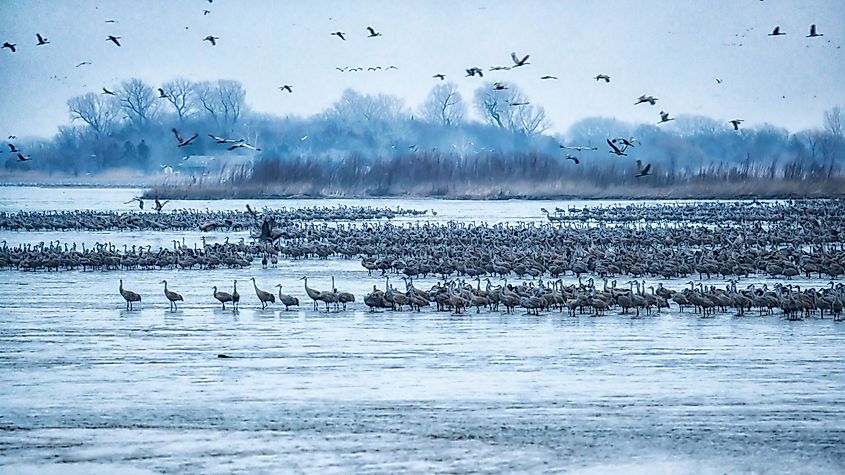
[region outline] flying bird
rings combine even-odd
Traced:
[[[637,105],[643,103],[648,103],[653,106],[659,99],[652,96],[641,95],[638,99],[633,105]]]
[[[175,128],[171,129],[177,140],[179,142],[178,147],[183,147],[189,145],[191,145],[193,141],[197,138],[198,134],[197,132],[192,136],[186,139],[183,138]]]
[[[84,65],[89,65],[93,64],[89,61],[83,61],[76,65],[77,68],[80,67]]]
[[[607,83],[609,83],[611,80],[610,76],[605,74],[599,74],[593,78],[597,81],[602,80],[603,80]]]
[[[606,139],[607,143],[611,148],[611,149],[612,150],[607,153],[612,153],[618,156],[627,156],[625,152],[626,146],[624,146],[621,149],[614,144],[610,139]]]
[[[208,134],[209,137],[213,139],[216,143],[221,144],[235,143],[242,142],[245,140],[243,139],[239,139],[237,140],[224,138],[210,134]]]
[[[45,45],[51,43],[39,33],[36,33],[37,38],[38,42],[36,46]]]
[[[825,36],[822,34],[817,33],[815,24],[813,24],[810,26],[810,30],[809,35],[806,36],[809,37],[807,38]]]
[[[369,26],[365,29],[367,29],[369,33],[368,37],[373,38],[371,37],[376,37],[381,36],[381,33],[380,32],[376,32],[372,27]]]
[[[24,156],[24,155],[20,153],[17,153],[18,161],[24,162],[22,161],[28,161],[32,159],[28,156]]]
[[[336,36],[345,42],[345,33],[338,31],[330,34]]]
[[[669,117],[669,113],[664,111],[660,111],[660,118],[661,118],[658,124],[664,123],[670,121],[675,119]]]
[[[106,41],[110,41],[114,43],[116,46],[120,47],[121,45],[119,41],[118,40],[122,38],[119,36],[117,36],[109,35],[106,40]]]
[[[0,49],[5,48],[9,48],[12,53],[16,52],[16,44],[15,44],[8,42],[4,42],[3,46]]]
[[[483,77],[483,72],[480,68],[476,67],[471,67],[473,68],[466,69],[466,77],[470,77],[478,75],[479,77]]]
[[[161,212],[162,208],[171,200],[167,200],[163,202],[160,202],[158,197],[155,197],[154,201],[155,203],[154,209],[158,212]]]
[[[159,94],[159,98],[168,98],[168,96],[164,90],[163,88],[159,87],[158,90]]]
[[[244,142],[239,142],[241,143],[237,143],[234,145],[230,146],[227,150],[231,151],[239,148],[243,148],[255,151],[260,151],[262,150]]]
[[[503,66],[494,66],[490,68],[490,71],[511,70],[511,67]]]
[[[386,70],[390,70],[392,69],[396,70],[400,69],[398,67],[394,65],[389,65],[391,66],[386,67]]]
[[[210,13],[212,12],[209,10],[205,9],[204,8],[203,13],[204,16],[209,14]]]
[[[105,23],[116,23],[119,21],[112,19],[107,19],[109,20],[105,20]]]
[[[443,74],[436,74],[432,76],[432,78],[436,78],[442,80],[440,81],[445,80],[445,75]]]
[[[508,88],[503,84],[500,82],[495,82],[494,85],[493,84],[495,90],[504,90]]]
[[[565,158],[568,160],[573,160],[576,165],[580,164],[580,160],[576,157],[572,155],[568,154]]]
[[[16,153],[20,152],[20,149],[17,149],[15,145],[11,143],[8,144],[8,145],[10,149],[10,153]]]
[[[780,26],[776,26],[773,30],[772,33],[768,34],[768,36],[781,36],[785,35],[785,33],[780,31]]]
[[[723,80],[719,78],[715,78],[716,83],[718,84],[722,84],[723,82]]]
[[[292,93],[292,86],[290,85],[282,85],[284,86],[280,86],[277,88],[281,91],[287,91],[288,93]]]
[[[637,170],[636,178],[647,176],[651,174],[651,164],[646,164],[644,168],[640,159],[636,160]]]
[[[731,124],[732,124],[735,130],[736,131],[740,130],[739,129],[740,124],[745,120],[742,119],[734,119],[728,122]]]
[[[213,45],[211,46],[216,46],[218,38],[219,39],[221,38],[212,35],[208,35],[202,40],[204,41],[208,41]]]
[[[102,94],[116,96],[116,93],[104,87],[102,89]]]
[[[522,102],[513,102],[508,105],[512,106],[526,106],[530,104],[530,102],[526,101]]]
[[[341,72],[345,72],[347,68],[347,67],[342,68],[340,67],[336,67],[335,69]]]
[[[624,147],[634,147],[633,141],[634,142],[636,141],[635,140],[632,136],[629,140],[623,137],[618,137],[611,140],[614,144],[622,143]]]
[[[530,55],[525,55],[522,59],[518,58],[515,52],[511,52],[511,58],[515,64],[514,64],[513,68],[519,67],[522,66],[529,64],[527,61]]]
[[[546,75],[539,78],[542,80],[551,80],[549,79],[557,80],[558,78],[558,77],[550,75]]]
[[[569,150],[575,150],[579,152],[590,150],[597,150],[597,147],[577,146],[571,146],[559,145],[560,147],[561,148]]]
[[[133,198],[123,204],[128,204],[132,203],[136,201],[139,203],[139,207],[142,211],[144,208],[144,201],[139,197],[133,197]]]

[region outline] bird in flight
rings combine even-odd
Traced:
[[[77,68],[80,67],[84,65],[89,65],[93,64],[89,61],[83,61],[76,65]]]
[[[675,119],[669,117],[669,113],[664,111],[660,111],[660,116],[661,118],[658,124],[661,124],[670,121]]]
[[[626,146],[623,146],[621,149],[614,143],[609,139],[606,140],[611,149],[609,152],[614,154],[618,156],[627,156],[625,152]]]
[[[605,74],[599,74],[593,78],[597,81],[603,80],[607,83],[609,83],[611,80],[610,76]]]
[[[342,40],[346,41],[345,40],[345,33],[341,32],[342,31],[337,31],[330,34],[336,36]]]
[[[512,106],[526,106],[530,104],[530,102],[526,101],[522,102],[513,102],[508,105]]]
[[[511,67],[503,66],[494,66],[490,68],[490,71],[511,70]]]
[[[208,35],[202,40],[204,41],[208,41],[213,45],[211,46],[216,46],[218,38],[219,39],[221,38],[212,35]]]
[[[209,10],[205,9],[204,8],[203,13],[204,16],[209,14],[210,13],[212,12]]]
[[[242,142],[245,140],[243,139],[239,139],[237,140],[224,138],[210,134],[208,134],[209,137],[213,139],[216,143],[221,144],[235,143]]]
[[[735,131],[738,131],[739,129],[740,124],[745,120],[742,119],[734,119],[728,122],[733,125]]]
[[[159,87],[158,90],[159,94],[159,98],[168,98],[168,96],[164,90],[163,88]]]
[[[290,85],[282,85],[284,86],[280,86],[277,88],[281,91],[287,91],[288,93],[292,93],[292,86]]]
[[[241,142],[231,146],[226,149],[230,151],[240,148],[243,148],[255,151],[261,151],[261,149],[253,146],[249,144],[242,141]]]
[[[575,150],[579,152],[590,150],[597,150],[597,147],[577,146],[571,146],[559,145],[560,147],[561,148],[569,150]]]
[[[786,34],[786,33],[780,31],[780,26],[776,26],[770,34],[767,35],[770,36],[782,36]]]
[[[376,32],[372,27],[369,26],[365,29],[367,29],[369,33],[368,37],[372,38],[375,37],[381,36],[381,34],[380,32]]]
[[[634,137],[627,139],[623,137],[618,137],[613,139],[610,141],[616,144],[621,143],[625,147],[634,147],[633,141],[634,142],[635,141]]]
[[[8,144],[8,145],[10,149],[10,153],[19,153],[21,149],[17,149],[15,145],[11,143]]]
[[[196,133],[192,136],[190,138],[184,139],[175,128],[171,129],[177,140],[179,142],[178,147],[183,147],[189,145],[191,145],[193,141],[197,138],[198,134]]]
[[[129,204],[136,201],[139,203],[139,207],[142,211],[144,208],[144,201],[139,197],[133,197],[133,198],[123,204]]]
[[[395,69],[393,70],[398,70],[399,68],[394,65],[391,65],[387,67],[384,69],[388,70]]]
[[[637,161],[636,159],[637,171],[637,175],[634,176],[637,178],[647,176],[651,174],[651,163],[647,164],[643,168],[642,161],[638,159]]]
[[[558,78],[558,77],[550,75],[546,75],[539,78],[542,80],[557,80]]]
[[[31,160],[31,157],[29,156],[25,156],[21,153],[17,153],[18,161],[22,162]]]
[[[568,155],[565,158],[568,160],[573,160],[576,165],[580,164],[580,160],[576,157],[570,154],[566,154]]]
[[[633,105],[637,105],[643,103],[648,103],[653,106],[659,99],[652,96],[641,95],[638,99]]]
[[[39,46],[49,44],[50,42],[39,33],[36,33],[37,38],[38,42],[36,46]]]
[[[117,23],[117,20],[111,19],[107,19],[109,20],[105,20],[105,23]]]
[[[504,83],[499,82],[495,82],[494,85],[494,89],[497,90],[504,90],[508,88],[503,84]]]
[[[119,41],[118,40],[122,38],[119,36],[117,36],[109,35],[106,40],[106,41],[110,41],[114,43],[116,46],[120,47],[121,45]]]
[[[438,74],[433,75],[432,78],[436,78],[442,80],[440,81],[445,80],[445,75],[443,74],[438,73]]]
[[[164,206],[165,205],[170,201],[168,200],[161,202],[159,201],[158,197],[155,197],[154,201],[155,203],[155,207],[154,207],[157,212],[161,212]]]
[[[715,78],[716,83],[718,84],[722,84],[723,82],[723,80],[719,78]]]
[[[513,68],[519,67],[522,66],[529,64],[527,61],[530,55],[525,55],[522,59],[518,58],[515,52],[511,52],[511,58],[515,64],[514,64]]]
[[[483,77],[483,72],[480,68],[476,67],[471,67],[473,68],[466,69],[466,77],[471,77],[477,75],[480,77]]]
[[[336,67],[335,69],[341,72],[345,72],[347,68],[347,67],[340,68],[342,67],[340,67]]]
[[[16,44],[15,44],[8,42],[4,42],[3,46],[0,49],[4,48],[8,48],[12,53],[16,52]]]
[[[809,37],[807,38],[825,36],[822,34],[817,33],[815,24],[813,24],[810,26],[810,30],[809,35],[806,36]]]
[[[102,89],[102,94],[114,96],[116,96],[116,93],[104,87]]]

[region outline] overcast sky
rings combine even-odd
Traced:
[[[488,79],[517,82],[533,102],[544,106],[556,132],[564,132],[575,121],[590,116],[608,116],[635,122],[656,122],[660,108],[673,114],[703,114],[723,121],[742,117],[748,126],[767,122],[794,130],[821,126],[823,110],[845,103],[845,5],[842,0],[751,0],[469,1],[345,1],[145,0],[71,1],[31,0],[0,2],[0,40],[17,44],[17,53],[0,50],[0,135],[52,135],[58,126],[70,122],[65,101],[72,96],[117,87],[122,80],[136,76],[155,86],[178,76],[194,80],[238,79],[245,85],[248,105],[254,110],[279,115],[312,115],[336,100],[345,88],[397,95],[416,108],[437,80],[430,77],[439,72],[458,84],[466,101],[482,80],[464,77],[466,67],[480,66]],[[511,64],[510,51],[531,55],[530,65],[506,72],[486,72],[490,66]],[[398,70],[341,74],[334,67],[397,65]],[[655,107],[632,105],[639,94],[651,94],[661,99]],[[611,84],[598,83],[591,78],[600,72],[612,76]],[[805,38],[812,22],[824,37]],[[366,26],[373,26],[383,36],[367,39]],[[120,49],[105,39],[109,34],[122,37]],[[207,34],[221,37],[216,47],[202,40]],[[36,33],[41,33],[51,44],[36,47]],[[276,86],[291,83],[294,94],[281,93]],[[778,24],[787,36],[766,36]],[[337,30],[347,33],[346,42],[329,34]],[[559,77],[558,81],[538,79],[547,74]],[[75,67],[85,60],[93,64]]]

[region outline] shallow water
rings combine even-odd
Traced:
[[[845,366],[845,324],[814,318],[790,323],[778,315],[737,317],[727,312],[709,320],[675,311],[638,319],[612,312],[602,317],[549,312],[538,317],[487,312],[458,316],[433,311],[368,313],[361,302],[346,312],[314,312],[298,278],[307,273],[310,287],[328,289],[333,275],[339,288],[361,296],[375,284],[384,288],[384,278],[368,275],[356,260],[280,262],[277,269],[159,271],[30,273],[3,271],[0,279],[0,473],[106,473],[195,472],[210,473],[491,472],[626,473],[842,473],[845,468]],[[534,215],[550,203],[512,202],[478,202],[465,208],[465,220]],[[278,304],[262,312],[248,278],[255,276],[260,288],[271,291],[276,283],[301,299],[302,308],[286,312]],[[237,278],[242,299],[240,312],[223,311],[210,295],[213,284],[229,290]],[[72,190],[80,202],[125,207],[113,191]],[[135,311],[127,312],[116,287],[119,277],[144,299]],[[170,312],[159,282],[164,279],[186,298],[177,312]],[[425,208],[461,214],[460,203],[425,200]],[[0,238],[30,242],[44,239],[36,233],[1,233]],[[137,233],[137,241],[176,238],[182,234]],[[409,200],[378,200],[364,204],[415,207]],[[55,193],[53,203],[43,195],[36,206],[57,207],[66,197]],[[115,243],[127,242],[132,233],[108,233]],[[822,286],[828,282],[798,279],[795,284]],[[2,188],[2,209],[15,209]],[[434,280],[419,280],[417,287],[428,288]],[[81,233],[66,233],[76,239],[91,239]]]

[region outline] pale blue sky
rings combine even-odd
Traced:
[[[464,77],[464,69],[475,65],[485,69],[485,79],[512,81],[520,85],[533,102],[544,106],[553,125],[552,132],[563,132],[576,120],[598,115],[639,122],[656,122],[660,108],[676,114],[703,114],[725,121],[740,116],[750,125],[768,122],[794,130],[820,126],[824,109],[845,104],[845,9],[841,0],[759,0],[458,1],[286,1],[202,0],[160,1],[156,0],[66,1],[0,1],[0,41],[16,42],[19,52],[0,51],[0,88],[4,99],[0,114],[0,135],[51,135],[69,119],[65,103],[70,96],[117,86],[121,80],[136,76],[156,86],[179,75],[193,80],[236,79],[244,83],[250,108],[279,115],[312,115],[336,100],[345,88],[398,95],[411,107],[417,107],[437,81],[430,76],[440,72],[458,84],[465,100],[482,81]],[[491,65],[510,65],[509,53],[531,54],[531,65],[507,72],[486,72]],[[339,73],[335,66],[393,65],[401,69],[374,73]],[[651,94],[661,98],[656,107],[632,106],[639,94]],[[612,76],[611,84],[598,83],[591,78],[601,72]],[[825,37],[804,38],[812,22]],[[365,28],[371,24],[384,36],[367,39]],[[766,35],[778,24],[788,35],[774,38]],[[52,44],[35,47],[37,31],[48,38]],[[110,33],[122,37],[120,49],[105,40]],[[209,34],[221,37],[216,48],[201,39]],[[277,85],[293,84],[294,94],[279,93]],[[345,42],[329,34],[337,29],[348,34]],[[558,81],[540,81],[540,75],[558,75]],[[75,67],[81,61],[93,61],[91,66]]]

